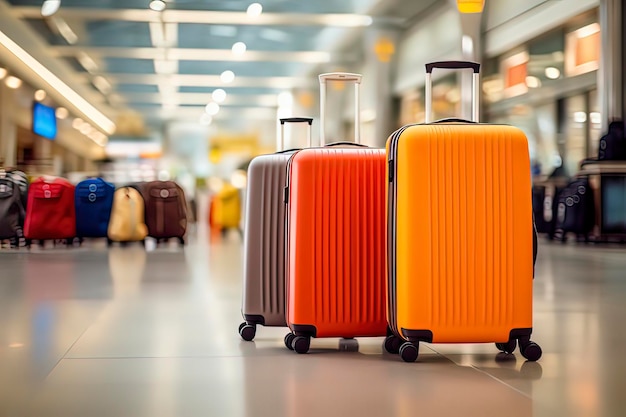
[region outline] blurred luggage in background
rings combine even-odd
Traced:
[[[222,236],[225,236],[229,229],[235,229],[243,236],[241,228],[241,201],[240,190],[229,183],[225,182],[222,188],[212,197],[209,216],[210,224],[221,232]]]
[[[19,241],[23,236],[23,232],[22,227],[25,214],[22,197],[22,193],[18,185],[14,180],[10,172],[0,168],[0,242],[3,240],[10,240],[11,247],[18,247]]]
[[[123,187],[116,190],[114,194],[111,214],[107,233],[110,245],[111,242],[119,242],[123,244],[130,242],[140,241],[145,244],[144,240],[148,234],[148,229],[145,223],[145,209],[144,200],[138,189],[131,187]]]
[[[156,239],[158,244],[162,240],[172,238],[176,238],[183,246],[187,225],[187,204],[183,189],[176,183],[172,181],[153,181],[144,184],[142,188],[145,204],[145,221],[148,228],[148,235]]]
[[[29,243],[37,239],[42,247],[45,240],[65,240],[66,244],[70,245],[76,235],[75,194],[75,186],[64,178],[43,176],[31,182],[29,190],[24,231],[25,237]]]
[[[77,184],[75,194],[76,216],[76,233],[78,238],[107,238],[109,221],[111,213],[115,189],[114,185],[105,181],[101,178],[93,178],[82,181]]]

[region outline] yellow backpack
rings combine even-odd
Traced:
[[[110,240],[119,242],[140,241],[144,240],[148,233],[148,230],[145,221],[144,201],[142,195],[135,189],[131,187],[123,187],[115,191],[111,215],[108,230],[108,236]]]

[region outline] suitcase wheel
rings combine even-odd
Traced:
[[[185,241],[183,237],[179,237],[178,239],[181,246],[184,246],[185,245]]]
[[[295,352],[299,354],[304,354],[308,352],[310,347],[310,337],[306,336],[297,336],[293,338],[292,343],[292,347]]]
[[[110,247],[113,245],[113,241],[109,238],[107,238],[107,246]]]
[[[523,357],[532,362],[536,361],[540,359],[542,355],[542,350],[540,346],[536,343],[531,341],[529,341],[525,344],[520,343],[520,351]]]
[[[414,344],[410,342],[404,342],[400,348],[399,353],[402,359],[406,362],[414,362],[418,359],[419,346],[418,344]]]
[[[243,340],[247,341],[251,341],[254,339],[256,332],[256,325],[252,324],[249,324],[244,322],[240,324],[239,329],[239,333]]]
[[[398,354],[400,350],[400,347],[402,343],[401,339],[394,335],[389,335],[391,336],[387,336],[384,342],[384,350],[391,354]]]
[[[506,343],[497,343],[495,344],[497,349],[503,352],[508,354],[512,354],[515,350],[517,346],[517,341],[514,339]]]
[[[296,336],[292,333],[289,333],[285,335],[284,342],[286,347],[290,350],[294,350],[293,345],[292,347],[293,340]]]

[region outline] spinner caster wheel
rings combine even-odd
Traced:
[[[415,362],[418,357],[418,345],[409,342],[405,342],[400,348],[399,353],[403,361],[408,362]]]
[[[389,335],[391,336],[387,336],[384,342],[384,349],[389,353],[394,354],[398,354],[400,350],[400,347],[402,343],[401,339],[394,335]]]
[[[246,324],[248,323],[242,323],[239,328],[239,333],[243,340],[247,341],[251,341],[254,339],[256,332],[256,325]]]
[[[181,246],[184,246],[185,245],[185,241],[183,237],[179,237],[178,240]]]
[[[506,343],[497,343],[495,344],[497,349],[503,352],[508,354],[512,354],[515,350],[517,346],[517,341],[514,339]]]
[[[301,336],[297,336],[293,338],[292,343],[292,347],[295,352],[299,354],[304,354],[308,352],[310,347],[310,337]]]
[[[534,342],[530,342],[524,346],[520,346],[520,351],[523,357],[529,361],[533,362],[539,360],[542,355],[542,350],[540,346]]]
[[[285,346],[290,350],[294,350],[293,345],[292,346],[293,341],[296,336],[292,333],[289,333],[285,335],[284,340]]]

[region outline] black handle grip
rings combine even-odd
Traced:
[[[433,69],[437,68],[444,69],[472,69],[474,73],[480,73],[480,64],[475,62],[467,61],[437,61],[439,62],[426,63],[426,73],[432,73]]]
[[[303,123],[305,122],[312,126],[313,118],[295,117],[291,117],[293,118],[283,118],[279,119],[281,124],[282,125],[286,123]]]
[[[368,148],[370,147],[366,145],[353,142],[344,141],[340,141],[338,142],[329,143],[323,146],[326,147],[338,147],[343,146],[361,148]]]
[[[458,118],[445,118],[435,121],[428,123],[430,124],[451,123],[463,123],[472,124],[476,124],[478,123],[470,120],[469,120]]]

